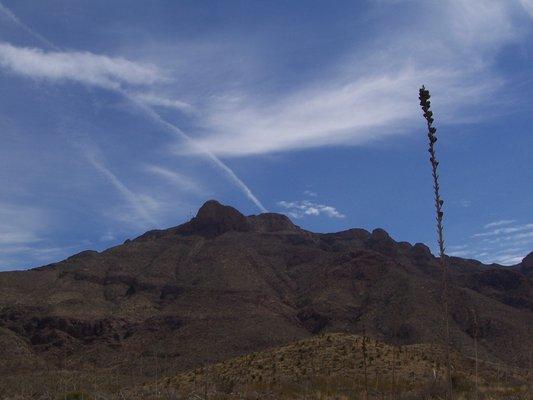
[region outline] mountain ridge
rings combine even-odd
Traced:
[[[286,216],[270,213],[246,217],[234,208],[209,200],[192,220],[176,227],[148,232],[102,252],[84,251],[57,263],[26,271],[0,273],[0,340],[18,348],[17,365],[22,370],[32,370],[36,364],[57,368],[66,357],[75,366],[92,365],[96,368],[124,363],[141,364],[158,352],[167,355],[175,371],[181,371],[329,332],[367,333],[377,339],[399,344],[429,343],[441,340],[440,273],[438,261],[423,243],[395,242],[383,229],[351,229],[334,233],[313,233],[298,227]],[[457,352],[470,353],[473,325],[472,311],[476,312],[479,324],[480,356],[492,361],[521,366],[530,362],[527,350],[533,346],[530,335],[533,325],[533,287],[530,276],[531,253],[521,265],[509,268],[450,256],[450,300],[453,346]],[[12,371],[0,364],[0,371]]]
[[[148,231],[133,239],[126,239],[123,244],[139,240],[144,240],[150,237],[159,237],[166,232],[187,235],[197,234],[212,238],[232,230],[243,232],[253,231],[264,232],[296,231],[313,233],[302,228],[292,222],[288,216],[280,213],[269,212],[245,216],[232,206],[223,205],[216,200],[212,199],[205,202],[200,208],[196,216],[190,220],[177,226],[164,229],[156,229]],[[314,233],[320,235],[331,235],[343,237],[349,237],[353,235],[361,239],[371,238],[375,241],[392,241],[398,244],[415,248],[420,256],[428,254],[436,258],[431,252],[430,248],[423,243],[419,242],[412,244],[405,241],[396,242],[383,228],[378,227],[371,231],[361,228],[353,228],[331,233]],[[448,259],[457,260],[463,260],[487,267],[496,267],[514,269],[518,269],[527,276],[533,271],[533,251],[525,255],[522,262],[512,266],[505,266],[495,263],[487,264],[475,259],[468,259],[452,256],[447,256]],[[102,253],[95,250],[87,249],[68,257],[66,260]],[[37,269],[54,266],[62,261],[32,268]],[[109,250],[105,248],[102,252]]]

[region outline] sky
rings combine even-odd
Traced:
[[[418,89],[424,84],[430,91],[437,130],[447,254],[512,266],[533,250],[533,0],[490,0],[226,1],[45,0],[0,0],[0,270],[24,269],[54,262],[86,249],[103,250],[151,229],[162,229],[187,222],[207,199],[216,199],[249,215],[267,211],[287,214],[299,227],[318,232],[333,232],[356,227],[368,229],[383,228],[397,241],[424,242],[436,251],[432,186],[424,123],[419,106]]]

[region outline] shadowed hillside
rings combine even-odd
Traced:
[[[210,364],[333,332],[362,334],[363,330],[373,339],[398,346],[439,345],[441,341],[440,273],[437,260],[425,245],[394,241],[385,231],[355,229],[329,234],[317,234],[300,229],[282,214],[265,214],[246,217],[233,208],[209,200],[189,223],[165,230],[150,231],[135,239],[102,252],[86,251],[58,263],[27,271],[0,273],[0,373],[9,376],[17,373],[30,374],[44,367],[52,370],[67,365],[73,370],[112,370],[125,375],[153,378],[155,359],[160,374],[168,376]],[[521,368],[530,367],[533,344],[533,293],[530,254],[521,265],[510,268],[450,257],[451,276],[450,305],[453,350],[465,359],[473,355],[473,311],[478,318],[479,358],[487,362]]]

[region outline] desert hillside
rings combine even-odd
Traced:
[[[330,234],[311,233],[293,224],[285,215],[273,214],[245,216],[233,208],[209,200],[192,220],[174,228],[149,232],[103,252],[85,251],[58,263],[26,271],[0,273],[0,370],[5,382],[16,380],[16,376],[30,376],[36,371],[92,371],[93,376],[115,374],[137,382],[155,380],[154,371],[168,383],[195,380],[200,369],[210,364],[220,377],[226,375],[238,384],[267,382],[280,374],[294,380],[313,371],[338,379],[361,379],[361,361],[357,351],[363,332],[369,339],[369,376],[382,370],[385,383],[392,347],[398,348],[398,378],[407,385],[411,372],[425,381],[440,361],[433,354],[443,341],[439,263],[426,245],[395,241],[381,228],[370,232],[358,228]],[[474,260],[450,258],[450,295],[452,347],[458,361],[457,370],[470,376],[474,332],[477,332],[478,355],[485,365],[498,365],[514,371],[518,380],[531,367],[533,342],[533,292],[530,255],[516,267],[483,264]],[[252,353],[265,360],[256,366]],[[383,352],[372,355],[378,343]],[[315,348],[310,354],[297,349]],[[285,361],[273,362],[281,354]],[[246,361],[252,366],[243,373]]]

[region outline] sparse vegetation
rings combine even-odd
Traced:
[[[251,354],[178,374],[166,373],[157,380],[134,375],[126,369],[113,369],[98,371],[49,371],[31,374],[23,374],[0,381],[0,399],[77,399],[89,400],[184,399],[323,399],[364,399],[368,390],[368,399],[390,398],[395,392],[398,399],[441,399],[445,392],[444,368],[437,366],[437,375],[432,374],[436,365],[445,365],[442,350],[431,344],[405,346],[393,352],[393,347],[370,338],[348,334],[336,333],[317,336],[285,346]],[[509,399],[524,400],[528,399],[527,371],[517,369],[508,371],[505,381],[495,379],[499,373],[498,366],[480,362],[480,399]],[[455,394],[458,399],[471,399],[475,394],[473,360],[453,354]],[[368,354],[368,377],[374,377],[373,385],[366,384],[362,366],[364,358],[363,351],[352,352],[351,349],[362,349],[363,343]],[[391,380],[390,370],[393,353],[398,360],[395,382]]]
[[[445,394],[444,367],[436,367],[438,371],[436,378],[433,372],[436,364],[445,365],[442,351],[433,345],[421,345],[403,346],[402,350],[367,337],[339,333],[323,335],[271,350],[248,355],[210,366],[211,376],[208,392],[214,396],[230,383],[233,390],[240,395],[244,393],[262,393],[275,392],[281,398],[338,398],[345,395],[347,399],[365,398],[368,391],[368,398],[380,398],[384,396],[394,396],[401,399],[414,398],[425,393],[439,397]],[[454,373],[453,377],[458,391],[470,394],[474,394],[474,377],[471,373],[472,361],[453,354]],[[162,380],[165,389],[177,389],[187,393],[194,392],[203,383],[202,368]],[[484,389],[487,393],[498,389],[490,387],[491,379],[497,371],[487,364],[484,370]],[[513,384],[507,388],[521,394],[520,382],[524,382],[525,372],[514,371]],[[395,380],[390,374],[394,356],[396,360]],[[369,387],[367,374],[376,378],[373,386]],[[366,350],[356,352],[346,351],[355,348]],[[365,357],[368,363],[365,373]]]

